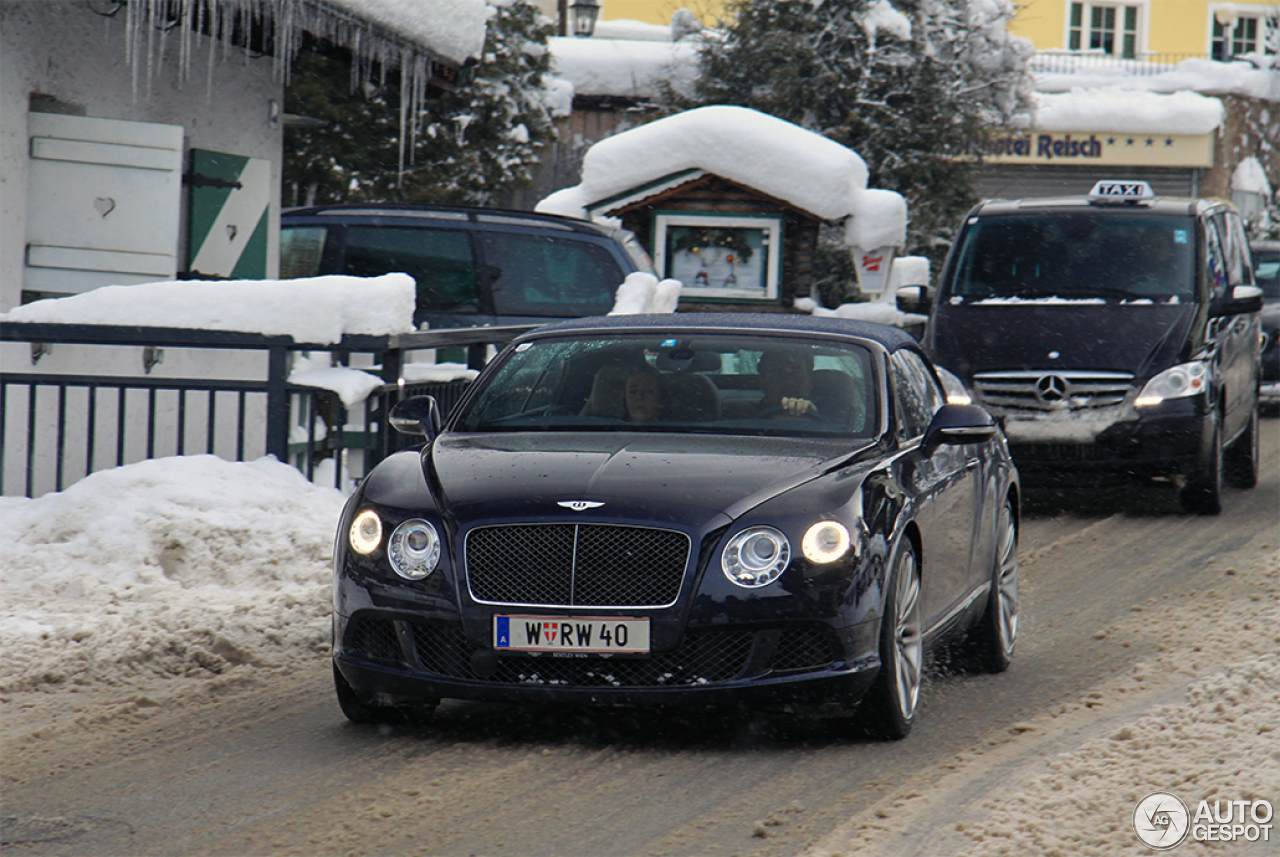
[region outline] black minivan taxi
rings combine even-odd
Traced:
[[[943,267],[935,293],[922,286],[902,288],[897,295],[899,309],[929,314],[923,342],[937,363],[958,374],[974,398],[1002,422],[1014,459],[1027,483],[1115,484],[1132,479],[1168,479],[1176,483],[1183,508],[1204,515],[1221,511],[1223,482],[1247,489],[1257,483],[1261,290],[1257,289],[1243,219],[1230,204],[1216,200],[1155,197],[1146,181],[1098,182],[1087,197],[982,202],[969,212]]]
[[[534,324],[608,313],[614,306],[616,289],[635,271],[652,272],[651,260],[629,232],[586,221],[534,212],[408,203],[371,204],[342,204],[285,210],[281,218],[281,277],[286,279],[331,274],[374,276],[396,272],[410,274],[418,285],[414,325],[436,328]]]

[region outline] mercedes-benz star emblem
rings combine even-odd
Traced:
[[[605,504],[602,502],[578,500],[574,501],[559,501],[556,505],[575,511],[581,511],[599,508]]]
[[[1040,378],[1036,384],[1036,395],[1043,402],[1049,403],[1062,401],[1066,399],[1069,385],[1066,379],[1057,375],[1047,375]]]

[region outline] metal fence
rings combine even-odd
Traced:
[[[291,337],[179,329],[68,324],[6,323],[0,327],[5,372],[0,373],[0,494],[29,496],[59,490],[94,471],[167,455],[210,454],[241,462],[268,454],[299,467],[311,480],[341,488],[408,441],[389,428],[384,415],[402,396],[435,394],[445,415],[460,400],[474,372],[456,372],[457,378],[436,380],[405,380],[415,356],[458,355],[471,371],[481,369],[497,348],[530,327],[466,328],[390,336],[346,336],[337,344],[295,343]],[[304,352],[334,365],[357,368],[375,375],[383,382],[358,405],[347,409],[338,393],[288,380],[294,356]],[[174,371],[153,371],[166,361]]]
[[[1152,76],[1173,70],[1183,60],[1207,58],[1204,54],[1188,53],[1145,53],[1138,57],[1128,58],[1092,51],[1042,51],[1036,53],[1029,64],[1033,72],[1043,74],[1068,74],[1096,70],[1133,76]]]

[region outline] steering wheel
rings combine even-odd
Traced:
[[[819,411],[816,405],[813,405],[802,414],[794,414],[786,410],[780,405],[774,405],[756,414],[754,418],[759,419],[770,418],[775,415],[780,414],[784,414],[788,417],[793,418],[804,418],[819,421],[828,421],[826,417]]]

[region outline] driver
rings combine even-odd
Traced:
[[[761,354],[757,369],[759,386],[764,395],[757,410],[757,416],[796,417],[818,411],[811,398],[812,378],[812,366],[807,356],[791,351],[766,351]]]

